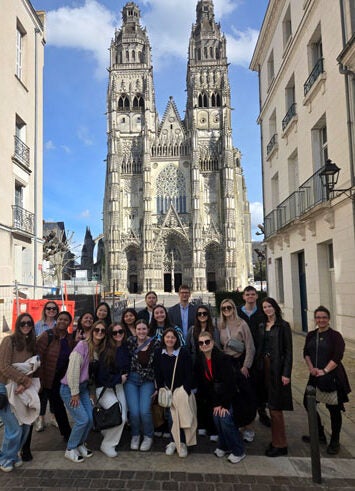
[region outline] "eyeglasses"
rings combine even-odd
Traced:
[[[222,311],[230,311],[234,308],[232,306],[228,305],[222,307]]]
[[[197,315],[199,317],[208,317],[208,313],[204,311],[200,311],[202,312],[198,312]]]
[[[115,336],[124,334],[124,330],[123,329],[119,329],[119,330],[112,331],[112,337],[116,337]]]
[[[46,310],[56,311],[59,309],[56,307],[46,307]]]
[[[96,333],[106,333],[106,329],[102,328],[103,329],[96,327],[92,330]]]
[[[33,327],[33,325],[32,321],[21,321],[20,323],[20,327],[26,327],[24,326]]]
[[[209,339],[205,339],[207,340],[199,340],[198,343],[201,348],[204,345],[208,346],[209,344],[210,346],[211,340]]]

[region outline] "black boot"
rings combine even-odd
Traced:
[[[336,455],[339,453],[340,449],[339,436],[334,436],[332,435],[330,442],[327,448],[327,453],[330,455]]]
[[[258,411],[260,423],[267,427],[271,427],[271,422],[270,418],[267,414],[265,408],[259,408]]]

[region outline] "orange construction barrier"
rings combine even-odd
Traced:
[[[64,305],[61,300],[43,299],[36,300],[24,299],[18,299],[19,309],[19,314],[17,312],[17,302],[15,298],[13,302],[12,326],[12,330],[14,330],[16,320],[18,315],[26,312],[30,314],[33,318],[35,323],[41,319],[41,315],[45,304],[49,301],[53,302],[57,304],[60,312],[64,310],[69,312],[74,320],[75,312],[75,301],[64,301]],[[67,330],[72,333],[73,328],[72,323]]]

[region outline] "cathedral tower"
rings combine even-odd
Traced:
[[[214,9],[212,0],[201,0],[197,3],[196,20],[190,37],[187,76],[187,100],[185,120],[181,119],[173,98],[169,100],[161,122],[156,112],[150,46],[145,29],[140,26],[140,10],[134,2],[127,3],[122,12],[123,25],[112,40],[107,104],[108,108],[108,149],[104,213],[104,224],[106,267],[105,279],[107,288],[134,291],[162,290],[171,291],[183,283],[189,283],[195,291],[234,289],[245,285],[252,274],[251,257],[250,219],[245,185],[240,163],[241,155],[232,143],[230,90],[226,52],[226,40],[214,18]]]

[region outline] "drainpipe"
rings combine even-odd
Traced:
[[[34,30],[35,36],[35,43],[34,62],[35,68],[35,93],[34,102],[35,106],[34,121],[34,282],[33,297],[36,297],[38,262],[38,228],[37,224],[38,218],[38,207],[37,203],[38,187],[37,183],[38,177],[38,172],[37,174],[38,167],[37,163],[38,151],[38,59],[37,40],[40,29],[36,26]]]
[[[352,130],[354,126],[354,122],[352,118],[350,98],[349,78],[355,79],[355,72],[346,68],[342,63],[339,63],[339,72],[345,76],[345,90],[346,100],[347,120],[348,134],[349,150],[350,172],[351,183],[353,187],[355,184],[354,151],[354,138]],[[346,37],[345,20],[345,16],[344,9],[343,0],[340,0],[340,9],[341,21],[342,37],[343,49],[345,48],[347,41]],[[352,203],[353,209],[353,223],[354,235],[355,233],[355,199]],[[355,84],[353,84],[353,89],[355,92]],[[353,92],[353,96],[355,99],[355,95]]]

